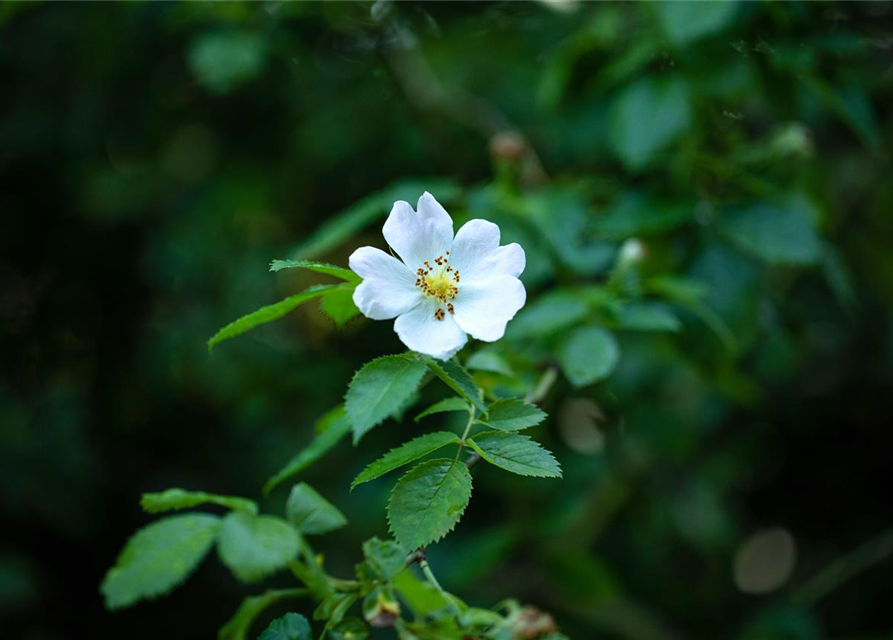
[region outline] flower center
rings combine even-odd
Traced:
[[[445,256],[439,256],[431,261],[424,261],[423,265],[416,270],[417,279],[414,285],[420,288],[425,296],[429,298],[435,298],[445,305],[446,311],[453,315],[454,309],[451,300],[455,299],[459,291],[460,274],[458,270],[454,270],[448,263],[449,250]],[[439,307],[434,311],[434,317],[441,322],[446,316],[443,308]]]

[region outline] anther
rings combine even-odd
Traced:
[[[435,319],[439,321],[443,321],[445,317],[445,313],[444,313],[443,309],[439,308],[435,311],[434,315]]]

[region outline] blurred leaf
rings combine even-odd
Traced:
[[[267,53],[266,41],[261,34],[242,31],[215,31],[199,35],[191,45],[187,59],[191,70],[200,84],[211,93],[219,95],[227,93],[240,85],[257,77],[262,71],[266,61]]]
[[[388,518],[390,529],[399,543],[408,550],[414,550],[437,541],[452,530],[462,515],[471,497],[472,483],[471,476],[465,464],[457,460],[435,459],[419,463],[401,478],[393,489],[388,506]]]
[[[686,224],[693,219],[695,210],[694,203],[685,201],[673,201],[647,196],[638,192],[626,192],[619,195],[605,213],[594,218],[592,223],[594,232],[600,236],[622,239],[637,236],[642,236],[665,233]]]
[[[290,523],[301,533],[306,535],[323,534],[347,525],[347,518],[333,505],[306,483],[298,483],[293,487],[286,504],[286,516]]]
[[[558,359],[564,373],[575,386],[585,386],[603,379],[610,375],[616,366],[620,355],[619,347],[615,338],[609,331],[597,326],[584,326],[573,331],[558,349]]]
[[[488,462],[501,468],[520,475],[538,477],[562,477],[560,466],[551,453],[535,441],[525,435],[500,431],[488,431],[476,435],[467,442],[473,448]]]
[[[167,593],[180,584],[192,573],[208,552],[217,535],[221,520],[216,516],[208,514],[184,514],[161,519],[139,530],[126,544],[113,567],[106,574],[101,587],[106,607],[112,609],[130,606],[139,600],[156,597]]]
[[[312,631],[308,620],[303,615],[295,613],[288,613],[283,616],[272,621],[265,631],[258,638],[258,640],[312,640]]]
[[[435,414],[445,412],[470,411],[470,405],[463,399],[455,397],[451,397],[440,401],[432,405],[417,415],[413,420],[417,423],[423,418]]]
[[[224,496],[202,492],[194,492],[176,488],[172,488],[160,493],[144,493],[141,499],[141,507],[148,513],[158,513],[171,510],[177,510],[194,507],[203,504],[213,504],[236,510],[254,514],[258,513],[258,506],[254,501],[240,497]]]
[[[831,244],[824,244],[822,252],[822,262],[823,274],[837,301],[843,309],[852,314],[857,310],[858,302],[851,273],[839,252]]]
[[[406,355],[394,355],[378,358],[364,365],[354,376],[350,383],[345,404],[353,429],[353,439],[355,444],[369,431],[397,411],[404,408],[405,401],[412,396],[425,373],[425,363]]]
[[[233,574],[242,582],[256,582],[285,567],[298,554],[299,540],[297,532],[284,520],[271,516],[259,516],[234,512],[226,516],[221,524],[218,543],[218,553],[223,563],[232,570]]]
[[[690,44],[696,40],[719,32],[731,24],[739,8],[739,4],[732,0],[710,2],[663,2],[652,5],[658,12],[664,29],[672,43],[678,47]]]
[[[510,365],[498,354],[490,350],[482,349],[473,354],[466,362],[466,367],[471,370],[487,371],[500,374],[511,377],[515,375]]]
[[[209,351],[220,342],[237,336],[254,328],[259,325],[279,319],[301,304],[318,297],[333,289],[337,285],[319,285],[310,288],[303,292],[289,297],[277,303],[265,306],[250,314],[243,316],[222,328],[207,342]]]
[[[779,203],[758,203],[748,206],[731,209],[723,216],[722,227],[727,236],[742,250],[771,264],[806,265],[815,264],[820,259],[821,253],[820,239],[815,229],[815,214],[812,205],[801,195]]]
[[[383,541],[375,537],[363,543],[363,551],[366,563],[378,579],[388,582],[398,575],[407,566],[407,551],[395,542],[390,540]]]
[[[535,405],[526,403],[522,399],[511,399],[501,399],[494,402],[490,405],[486,422],[481,423],[501,431],[516,431],[526,429],[541,423],[548,415]]]
[[[313,613],[313,620],[327,620],[326,628],[328,629],[341,621],[349,608],[355,603],[358,598],[358,594],[354,593],[334,593],[322,601],[317,607]]]
[[[368,629],[363,620],[357,617],[348,617],[329,630],[328,637],[332,640],[365,640],[368,636]]]
[[[620,313],[615,325],[616,329],[646,331],[656,331],[677,332],[681,330],[682,324],[678,317],[665,305],[655,302],[642,301],[629,303],[622,306]]]
[[[394,580],[394,586],[400,596],[412,610],[416,618],[422,618],[434,612],[450,606],[450,601],[442,593],[429,583],[420,579],[412,569],[407,569],[396,576]]]
[[[283,589],[281,590],[269,590],[258,596],[250,596],[245,598],[233,616],[218,632],[218,640],[247,640],[251,625],[264,610],[284,599],[299,597],[307,594],[306,589]]]
[[[306,260],[275,260],[271,262],[270,271],[275,272],[285,269],[296,268],[301,268],[328,275],[356,284],[362,283],[362,278],[350,269],[324,263]]]
[[[608,140],[617,156],[630,171],[639,172],[648,165],[673,142],[683,135],[690,125],[692,117],[687,87],[683,80],[674,76],[655,78],[644,78],[625,88],[615,100],[611,107]]]
[[[339,441],[351,431],[351,425],[343,405],[337,407],[329,412],[318,421],[317,435],[305,449],[295,456],[274,476],[265,485],[263,491],[266,495],[280,483],[298,473],[312,464],[326,453],[337,445]]]
[[[361,484],[377,478],[393,470],[412,462],[449,444],[454,443],[458,444],[459,440],[455,434],[448,432],[433,432],[413,439],[393,449],[365,468],[354,480],[351,484],[351,490]]]
[[[507,334],[510,339],[518,339],[545,336],[556,333],[573,325],[584,319],[589,313],[588,303],[575,292],[563,290],[557,290],[544,293],[520,311],[514,320],[508,325]]]
[[[453,390],[467,400],[482,413],[486,413],[487,407],[483,400],[483,393],[472,377],[461,365],[454,361],[440,361],[425,355],[422,360],[432,372]]]
[[[353,301],[353,293],[355,289],[355,285],[341,285],[323,294],[321,301],[321,308],[339,329],[361,312]]]

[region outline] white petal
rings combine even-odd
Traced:
[[[443,208],[429,193],[425,192],[418,201],[418,212],[413,211],[412,207],[404,201],[396,201],[383,228],[383,235],[388,243],[410,268],[413,272],[423,265],[424,261],[432,261],[439,256],[443,256],[450,248],[453,236],[453,226],[451,218]]]
[[[526,300],[526,292],[522,282],[515,277],[504,275],[498,275],[493,277],[477,279],[470,283],[460,285],[460,292],[454,301],[455,319],[461,329],[479,340],[490,342],[498,340],[504,336],[506,325],[524,305]]]
[[[384,320],[394,318],[418,305],[424,298],[419,288],[414,286],[415,276],[406,265],[395,258],[378,249],[371,247],[363,247],[356,250],[349,258],[349,267],[365,280],[356,288],[353,295],[354,302],[365,316],[375,320]]]
[[[395,321],[394,328],[400,339],[409,349],[443,360],[447,360],[457,353],[467,342],[467,337],[450,314],[446,314],[443,320],[437,320],[434,313],[441,306],[432,300],[428,299],[410,311],[399,316]]]
[[[483,276],[506,275],[517,277],[523,272],[526,262],[524,250],[516,243],[500,247],[500,231],[497,225],[481,219],[475,219],[468,222],[459,229],[453,242],[449,259],[450,265],[459,270],[463,280]]]

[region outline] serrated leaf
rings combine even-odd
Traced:
[[[229,509],[255,514],[258,512],[258,505],[253,501],[245,498],[212,494],[201,492],[188,491],[180,488],[172,488],[163,492],[157,493],[143,493],[140,504],[143,510],[149,513],[158,513],[171,510],[179,510],[205,504],[213,504],[225,507]]]
[[[535,405],[526,403],[519,399],[500,399],[490,404],[488,416],[484,424],[501,431],[517,431],[532,427],[541,423],[548,415]]]
[[[390,529],[399,543],[407,549],[413,550],[427,545],[438,540],[451,531],[462,515],[470,499],[472,487],[472,477],[463,462],[443,458],[421,462],[404,475],[395,486],[388,505],[388,517]]]
[[[477,435],[468,440],[468,444],[478,452],[484,460],[504,469],[520,475],[538,477],[561,477],[561,470],[560,466],[551,453],[526,435],[497,431],[489,431]]]
[[[106,606],[111,609],[128,606],[142,599],[151,598],[167,593],[180,584],[191,574],[205,556],[213,543],[220,525],[220,518],[210,514],[185,514],[168,517],[155,522],[137,531],[125,545],[114,566],[106,574],[101,587]]]
[[[417,423],[423,418],[437,413],[463,411],[468,412],[471,406],[464,400],[460,398],[452,397],[440,401],[432,405],[417,415],[413,420]]]
[[[337,327],[341,328],[360,313],[359,309],[353,301],[353,295],[356,285],[339,285],[339,286],[325,293],[322,297],[320,303],[321,308],[326,315],[332,320]]]
[[[469,373],[459,364],[453,361],[440,361],[424,355],[423,361],[432,372],[458,394],[467,400],[476,408],[484,414],[488,410],[483,400],[483,393]]]
[[[370,430],[396,412],[405,407],[405,402],[415,391],[425,372],[425,363],[405,355],[393,355],[376,359],[363,366],[353,377],[346,395],[346,410],[353,427],[353,438],[355,445]]]
[[[367,566],[375,575],[379,579],[386,582],[391,580],[406,568],[407,552],[400,544],[390,540],[383,541],[375,537],[364,542],[362,548]]]
[[[366,467],[354,480],[351,485],[351,489],[361,484],[375,479],[391,471],[427,455],[449,444],[460,442],[455,434],[447,432],[433,432],[416,438],[390,451]]]
[[[268,480],[263,489],[264,494],[268,494],[271,490],[287,479],[293,476],[311,465],[326,453],[336,446],[340,440],[350,432],[351,425],[343,405],[339,405],[317,421],[317,436],[299,453],[295,456],[274,476]]]
[[[284,520],[271,516],[257,516],[244,513],[234,512],[225,517],[221,525],[218,540],[218,552],[222,561],[241,582],[255,582],[285,567],[297,555],[299,548],[299,540],[297,532]]]
[[[244,599],[233,616],[218,632],[217,640],[247,640],[251,625],[264,610],[284,599],[300,597],[308,594],[306,589],[284,589],[282,590],[269,590],[259,596],[249,596]]]
[[[283,616],[272,621],[265,631],[258,638],[258,640],[312,640],[312,632],[308,619],[302,615],[295,613],[288,613]]]
[[[279,319],[300,305],[320,296],[338,285],[318,285],[308,289],[301,293],[289,297],[276,303],[265,306],[232,322],[219,330],[207,343],[208,349],[211,350],[219,343],[237,336],[263,324]]]
[[[326,533],[341,527],[347,524],[347,519],[339,510],[311,487],[305,483],[298,483],[293,487],[286,504],[286,517],[300,533],[309,535]]]
[[[514,372],[508,363],[499,355],[491,351],[486,350],[482,350],[473,354],[466,362],[466,367],[471,370],[477,370],[497,373],[514,378]]]
[[[603,379],[612,373],[618,362],[620,353],[616,339],[609,331],[597,326],[584,326],[573,331],[558,349],[558,361],[567,378],[576,386],[585,386]]]
[[[356,284],[362,283],[362,278],[350,269],[337,266],[325,263],[307,260],[296,260],[289,259],[285,260],[273,260],[270,266],[270,272],[277,272],[281,270],[293,268],[301,268],[328,275]]]

